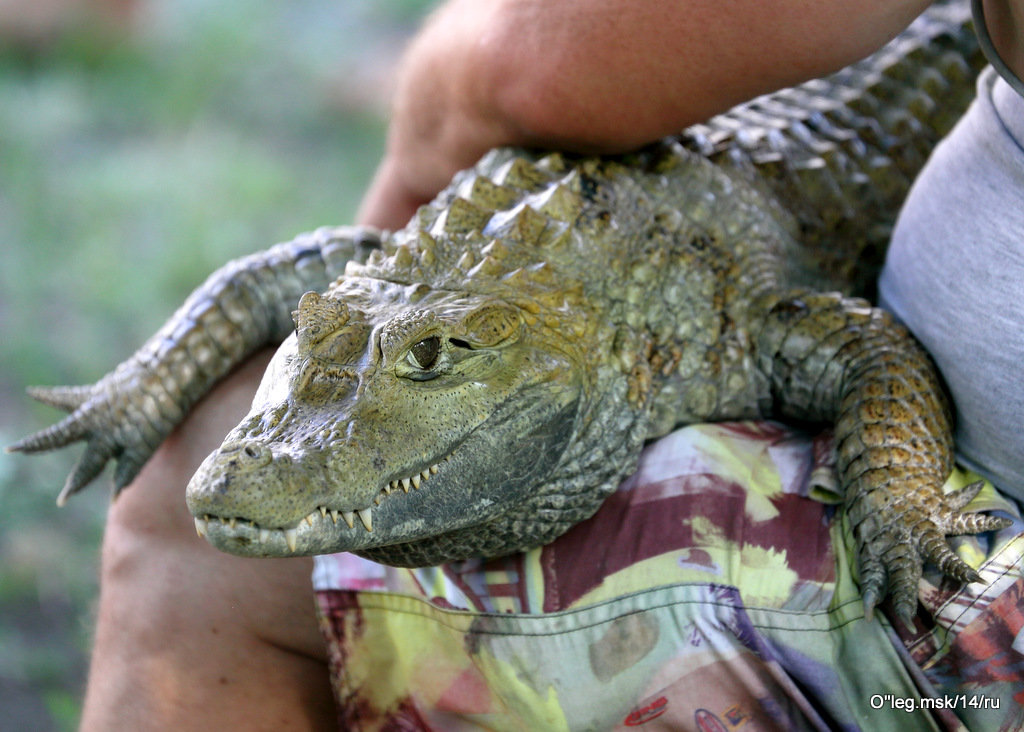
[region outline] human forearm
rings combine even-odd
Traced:
[[[197,536],[183,499],[185,483],[203,458],[246,411],[271,352],[265,351],[250,359],[210,393],[146,465],[136,481],[111,505],[104,540],[100,597],[91,667],[80,728],[82,732],[114,730],[329,729],[335,722],[324,649],[315,616],[308,559],[246,559],[221,553]]]
[[[453,0],[437,12],[410,48],[402,66],[385,159],[361,211],[360,220],[388,228],[403,225],[416,206],[431,197],[459,169],[470,165],[489,148],[507,144],[557,148],[587,152],[611,152],[631,149],[697,122],[753,96],[835,70],[875,50],[903,27],[928,4],[923,0],[806,3],[798,0],[737,0],[727,3],[711,0],[625,4],[596,0],[575,0],[555,3],[532,0]]]

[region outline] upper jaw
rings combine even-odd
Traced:
[[[421,493],[432,487],[439,488],[441,474],[452,460],[450,455],[422,467],[402,472],[402,476],[386,481],[373,498],[340,500],[340,496],[310,496],[302,502],[315,506],[299,519],[292,519],[267,516],[255,519],[249,511],[230,500],[250,486],[295,496],[298,504],[300,495],[307,492],[307,482],[300,478],[309,471],[300,471],[299,476],[291,475],[293,486],[284,486],[280,477],[258,469],[246,476],[225,476],[225,454],[220,450],[207,458],[189,485],[187,497],[197,532],[219,549],[235,554],[257,556],[280,556],[303,555],[354,549],[388,543],[389,539],[403,540],[419,521],[408,519],[423,510]],[[297,507],[289,512],[293,515],[303,510]]]

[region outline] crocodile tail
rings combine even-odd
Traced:
[[[766,187],[797,217],[801,250],[795,256],[800,263],[799,279],[808,286],[873,297],[875,283],[898,211],[913,181],[936,143],[949,131],[974,97],[974,80],[985,61],[972,26],[970,9],[965,1],[933,5],[905,31],[877,53],[829,77],[754,99],[683,133],[682,142],[718,164]]]

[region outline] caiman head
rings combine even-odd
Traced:
[[[423,565],[480,554],[496,556],[546,542],[583,517],[574,506],[563,520],[546,520],[562,498],[541,495],[581,427],[581,404],[586,390],[579,361],[536,317],[503,299],[355,277],[344,280],[326,295],[305,294],[295,314],[297,330],[281,347],[269,367],[249,415],[204,462],[188,486],[187,501],[199,531],[221,550],[243,555],[276,556],[352,551],[395,565]],[[603,498],[599,492],[585,512],[592,513]]]

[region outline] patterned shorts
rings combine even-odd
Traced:
[[[687,426],[647,446],[638,469],[594,516],[544,548],[491,561],[469,561],[422,569],[394,569],[345,554],[317,557],[314,583],[339,712],[339,728],[347,730],[686,730],[1024,730],[1024,531],[1017,505],[987,485],[967,510],[997,510],[1016,519],[1013,526],[995,534],[953,539],[958,552],[988,582],[962,586],[927,571],[919,589],[920,607],[913,629],[887,619],[885,609],[866,622],[857,585],[849,530],[837,509],[830,434],[809,435],[773,422]],[[958,470],[945,488],[952,491],[975,478]]]

